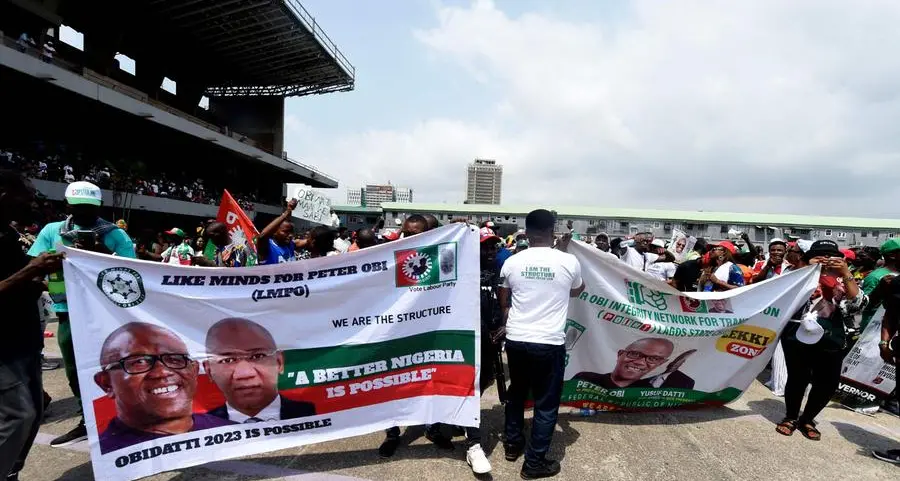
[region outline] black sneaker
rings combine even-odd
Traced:
[[[530,465],[526,462],[523,466],[520,474],[520,478],[528,480],[546,478],[555,476],[560,473],[561,467],[559,462],[552,460],[543,460],[541,463],[535,466]]]
[[[6,481],[19,481],[18,471],[14,473],[7,474]]]
[[[900,465],[900,449],[891,449],[893,450],[881,451],[873,451],[872,454],[877,459],[890,463]]]
[[[42,353],[41,358],[41,371],[49,371],[54,370],[60,368],[61,364],[60,360],[55,360],[47,359]]]
[[[64,447],[87,439],[87,431],[83,420],[76,427],[67,433],[54,439],[50,443],[50,447]]]
[[[505,459],[508,461],[513,462],[517,461],[519,457],[523,454],[525,446],[524,444],[510,444],[504,443]]]
[[[387,437],[380,446],[378,450],[380,458],[388,458],[392,457],[395,453],[400,443],[400,437]]]
[[[426,432],[425,437],[434,444],[441,449],[448,450],[453,450],[454,446],[451,439],[445,436],[439,432]]]

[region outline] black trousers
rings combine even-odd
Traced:
[[[524,411],[529,392],[532,394],[534,402],[531,439],[525,454],[525,465],[535,466],[541,464],[549,450],[557,422],[562,390],[565,365],[565,347],[561,345],[553,345],[511,341],[506,341],[506,352],[509,366],[510,384],[505,412],[506,443],[513,445],[524,445]]]
[[[818,345],[810,345],[782,337],[782,342],[788,375],[785,391],[786,418],[798,420],[802,423],[812,422],[827,405],[838,388],[843,358],[843,352],[839,350],[826,350]],[[804,393],[810,384],[811,389],[801,417],[800,411]]]
[[[40,351],[28,356],[0,360],[0,479],[4,479],[9,474],[19,472],[24,466],[25,461],[38,431],[43,415],[43,396]]]

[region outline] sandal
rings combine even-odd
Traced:
[[[817,441],[821,440],[821,433],[815,427],[815,423],[811,421],[798,426],[803,436],[810,440]]]
[[[776,426],[776,432],[785,436],[791,436],[797,428],[796,420],[785,418]]]

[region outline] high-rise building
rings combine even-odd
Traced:
[[[363,189],[357,188],[352,188],[347,190],[347,204],[353,206],[363,206],[363,197],[364,193]]]
[[[466,197],[465,203],[470,204],[501,204],[502,173],[503,169],[495,160],[481,159],[475,159],[467,168]]]
[[[385,185],[370,184],[365,186],[363,205],[367,207],[380,207],[382,203],[394,202],[394,186],[389,184]]]
[[[413,190],[408,188],[395,188],[394,202],[403,203],[413,203]]]
[[[347,192],[347,204],[355,206],[376,207],[380,207],[382,203],[389,203],[393,202],[402,203],[411,203],[413,200],[413,190],[409,188],[396,187],[390,184],[369,184],[364,188],[350,188]]]

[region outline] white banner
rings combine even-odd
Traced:
[[[348,254],[277,265],[234,269],[171,266],[68,249],[64,267],[78,371],[95,479],[132,479],[193,465],[369,433],[391,427],[441,422],[463,426],[478,426],[480,413],[478,375],[480,360],[478,233],[465,225],[455,224],[417,236]]]
[[[570,302],[566,332],[567,362],[562,404],[597,410],[634,410],[721,405],[732,401],[743,393],[771,358],[781,331],[791,317],[809,297],[817,283],[819,271],[811,267],[730,292],[704,293],[682,293],[646,274],[600,255],[596,249],[574,241],[569,249],[581,262],[586,289],[582,294]]]
[[[886,362],[880,357],[881,326],[885,311],[882,306],[876,312],[873,318],[843,361],[841,380],[835,399],[845,406],[855,409],[873,408],[879,406],[883,400],[887,399],[896,386],[896,369],[894,365]]]
[[[330,224],[331,200],[326,196],[307,185],[302,184],[286,183],[286,200],[296,199],[299,203],[293,212],[293,216],[302,219],[315,223],[322,224]]]

